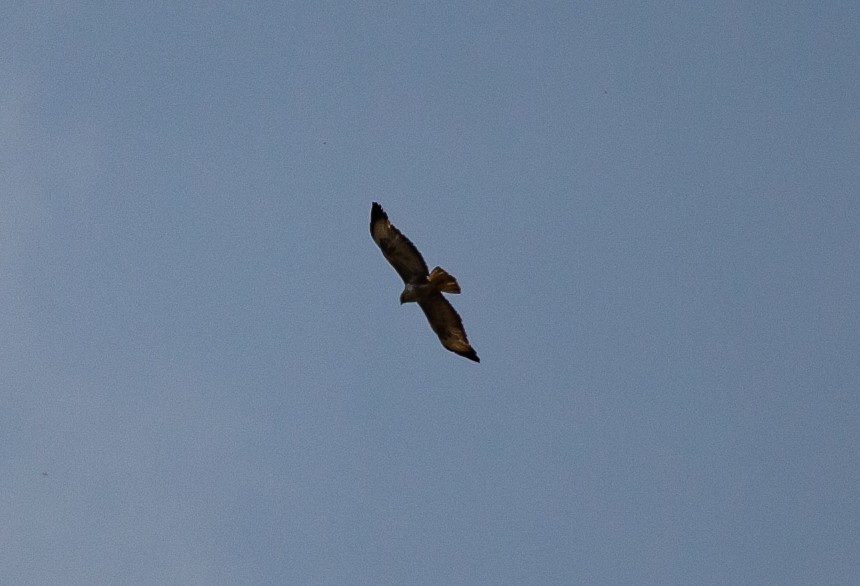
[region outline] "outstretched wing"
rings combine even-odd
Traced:
[[[444,347],[450,351],[465,357],[476,362],[480,362],[479,357],[469,343],[460,317],[448,300],[441,293],[437,292],[418,302],[426,316],[432,329],[436,333]]]
[[[421,254],[408,238],[389,222],[387,215],[378,203],[373,202],[371,212],[370,231],[373,239],[381,250],[384,256],[397,272],[405,283],[425,278],[428,274],[428,268]]]

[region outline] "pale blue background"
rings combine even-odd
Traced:
[[[100,3],[56,2],[6,3],[0,19],[0,584],[161,584],[859,584],[860,572],[860,8],[857,2],[583,3],[532,3]],[[401,283],[368,236],[370,201],[377,200],[428,259],[457,275],[464,293],[452,299],[483,362],[475,364],[442,350],[417,307],[397,305]]]

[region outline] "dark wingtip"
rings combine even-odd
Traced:
[[[381,206],[376,202],[372,202],[371,217],[371,224],[379,220],[386,220],[387,216]]]
[[[474,349],[469,348],[469,351],[458,352],[456,353],[475,362],[480,364],[480,360]]]

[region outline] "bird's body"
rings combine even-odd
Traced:
[[[370,233],[385,257],[404,281],[404,289],[400,296],[400,303],[416,302],[423,310],[432,328],[445,348],[476,362],[480,361],[475,351],[468,342],[461,318],[442,293],[460,293],[460,288],[455,278],[439,266],[428,272],[427,264],[413,243],[391,224],[379,203],[373,202],[371,212]]]

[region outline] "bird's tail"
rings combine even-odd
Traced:
[[[435,289],[442,292],[457,294],[461,292],[460,287],[456,279],[446,271],[440,267],[436,266],[431,272],[428,279]]]

